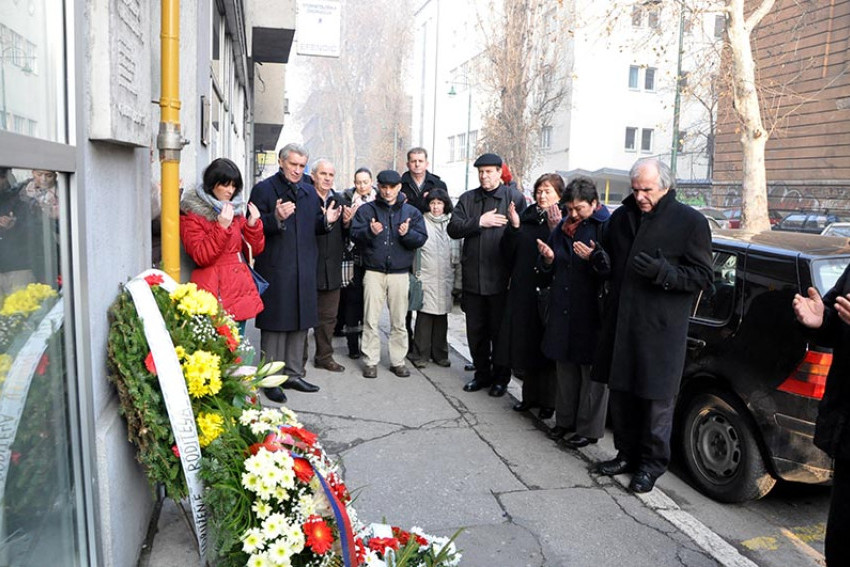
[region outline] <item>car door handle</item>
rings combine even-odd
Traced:
[[[692,349],[701,349],[705,347],[707,343],[703,340],[691,337],[687,337],[687,348]]]

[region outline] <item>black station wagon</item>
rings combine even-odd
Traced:
[[[792,308],[793,295],[813,286],[823,294],[834,284],[850,260],[849,239],[785,232],[767,232],[751,236],[728,230],[713,233],[714,290],[697,296],[690,321],[687,358],[677,405],[675,432],[685,465],[699,490],[721,502],[739,502],[767,495],[778,479],[808,483],[827,483],[832,477],[832,461],[812,443],[818,403],[822,396],[832,354],[813,343],[795,319]]]

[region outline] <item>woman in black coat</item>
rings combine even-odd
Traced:
[[[833,361],[828,374],[824,396],[820,402],[813,443],[834,459],[834,470],[831,499],[825,538],[825,560],[829,567],[850,564],[850,540],[847,536],[850,525],[850,266],[848,266],[833,288],[821,299],[815,288],[808,288],[806,297],[797,294],[793,301],[793,309],[798,320],[808,328],[818,329],[817,338],[818,345],[833,347]]]
[[[543,354],[556,362],[556,425],[547,435],[555,441],[570,432],[576,433],[565,444],[578,449],[603,437],[608,398],[607,385],[591,380],[591,369],[601,323],[600,300],[603,279],[610,272],[610,263],[606,253],[595,247],[601,228],[611,215],[606,207],[600,204],[595,184],[589,178],[577,177],[567,186],[563,199],[568,215],[551,234],[547,243],[539,242],[541,272],[551,280],[547,321],[542,346]]]
[[[554,412],[554,364],[541,353],[540,347],[543,334],[543,322],[539,314],[538,303],[537,240],[547,240],[552,226],[560,220],[561,214],[557,204],[565,186],[559,174],[543,174],[534,184],[535,204],[518,213],[513,203],[509,204],[508,213],[509,223],[502,236],[500,248],[510,273],[510,279],[506,309],[499,334],[499,342],[495,358],[497,364],[511,368],[516,376],[522,379],[522,400],[513,406],[514,411],[523,411],[539,406],[541,419],[550,418]]]

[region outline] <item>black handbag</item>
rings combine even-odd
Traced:
[[[262,295],[268,288],[270,284],[257,272],[253,269],[254,260],[251,246],[243,236],[243,241],[248,253],[246,264],[251,275],[254,283],[257,288],[259,295]]]

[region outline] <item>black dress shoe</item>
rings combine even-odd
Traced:
[[[540,409],[538,416],[541,420],[549,419],[553,417],[555,412],[554,408],[545,408],[545,407]]]
[[[490,387],[489,393],[488,391],[489,396],[494,397],[500,397],[504,396],[507,391],[507,386],[500,384],[495,384]]]
[[[443,360],[436,360],[435,363],[436,364],[441,367],[448,367],[452,366],[450,360],[446,359],[441,359]]]
[[[584,447],[588,445],[597,443],[597,439],[593,438],[589,438],[582,436],[577,435],[572,437],[565,441],[565,445],[570,448],[574,449],[578,449]]]
[[[469,392],[475,392],[488,387],[492,384],[489,382],[485,382],[474,379],[464,384],[463,390]]]
[[[645,493],[649,492],[653,489],[656,479],[651,473],[639,469],[634,475],[631,480],[629,487],[630,490],[635,493]]]
[[[317,392],[320,388],[316,385],[308,382],[302,378],[298,377],[293,378],[291,377],[281,384],[282,388],[295,390],[307,393]]]
[[[354,360],[358,359],[361,357],[361,353],[358,351],[350,351],[348,355],[348,357]]]
[[[275,387],[273,388],[263,388],[263,392],[268,400],[278,403],[287,403],[287,398],[285,394],[280,387]]]
[[[556,426],[551,429],[546,434],[548,438],[553,440],[557,440],[561,438],[567,434],[570,430],[568,428],[560,426]]]
[[[595,470],[598,473],[609,476],[612,476],[632,471],[634,468],[629,461],[624,458],[618,456],[610,460],[601,462],[596,465]]]
[[[466,363],[464,367],[464,371],[468,371],[467,372],[476,370],[475,365],[470,363]]]
[[[520,401],[513,405],[512,408],[514,411],[521,412],[526,411],[532,408],[532,405],[529,403],[524,401]]]

